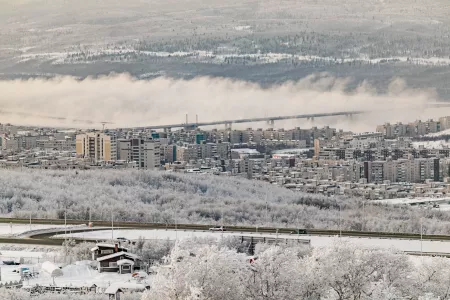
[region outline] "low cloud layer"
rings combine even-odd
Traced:
[[[5,112],[0,115],[1,122],[25,125],[101,128],[101,122],[113,122],[108,127],[126,127],[185,123],[185,114],[189,114],[190,122],[195,121],[195,115],[199,115],[199,121],[206,121],[325,112],[369,110],[371,114],[357,116],[351,119],[343,117],[317,119],[313,122],[304,120],[294,120],[276,123],[275,128],[284,126],[289,127],[299,126],[304,127],[330,125],[357,131],[374,130],[376,125],[389,121],[413,121],[417,119],[435,118],[448,114],[444,109],[425,109],[427,104],[438,101],[436,94],[432,91],[411,89],[401,80],[392,80],[387,93],[379,95],[369,84],[363,84],[351,93],[345,92],[348,83],[347,79],[334,78],[326,74],[319,74],[308,77],[300,81],[266,88],[247,82],[204,77],[191,80],[178,80],[167,78],[161,78],[150,80],[137,80],[128,75],[122,74],[81,80],[70,77],[6,81],[0,81],[0,111]],[[241,127],[262,127],[266,124],[242,124]],[[72,120],[92,120],[92,124]],[[65,120],[47,118],[46,116],[65,118]]]

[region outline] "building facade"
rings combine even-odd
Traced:
[[[117,160],[117,141],[115,135],[108,135],[104,133],[96,132],[86,132],[88,133],[77,135],[76,138],[76,152],[78,157],[87,158],[91,159],[97,162],[100,161],[113,161]]]
[[[159,141],[150,139],[142,138],[131,138],[131,139],[118,140],[118,159],[123,160],[129,162],[135,162],[136,166],[140,169],[159,169],[161,161],[160,146]]]

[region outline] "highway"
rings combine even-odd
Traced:
[[[257,227],[255,226],[226,226],[226,231],[245,234],[250,233],[293,234],[300,236],[305,235],[328,236],[361,237],[376,238],[384,238],[401,239],[420,240],[421,237],[419,233],[374,232],[339,230],[309,229],[303,229],[305,233],[296,234],[296,228]],[[114,228],[119,229],[169,229],[190,230],[205,231],[216,225],[194,224],[172,224],[152,223],[130,222],[114,222]],[[0,243],[22,243],[48,245],[62,245],[63,239],[49,238],[54,235],[64,233],[65,229],[60,227],[54,230],[30,234],[25,238],[10,238],[8,237],[0,238]],[[111,223],[108,221],[93,221],[94,228],[80,228],[72,229],[72,232],[79,232],[97,230],[103,230],[111,228]],[[31,224],[64,225],[64,220],[56,219],[32,219]],[[422,240],[439,241],[450,241],[450,235],[423,235]],[[31,223],[29,219],[9,218],[0,218],[0,223],[27,224]],[[75,225],[88,224],[88,220],[67,220],[67,225]]]

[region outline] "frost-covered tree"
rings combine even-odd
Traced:
[[[261,247],[254,261],[228,248],[221,248],[216,245],[200,244],[190,241],[177,244],[167,259],[166,265],[160,266],[151,291],[144,296],[143,300],[175,299],[179,300],[194,299],[234,299],[257,300],[280,299],[339,300],[412,299],[449,299],[449,268],[446,259],[427,258],[431,261],[413,265],[410,258],[405,254],[392,249],[368,248],[337,240],[332,246],[316,248],[306,251],[303,247],[271,246]]]
[[[338,300],[352,299],[365,299],[373,294],[376,289],[380,293],[380,288],[394,290],[399,290],[400,294],[405,285],[405,278],[411,273],[411,268],[410,263],[406,255],[401,253],[383,249],[369,249],[358,246],[354,244],[343,242],[337,242],[330,247],[318,248],[313,250],[312,256],[306,259],[311,263],[315,261],[315,272],[319,274],[322,284],[331,288],[331,294],[334,294]]]
[[[235,251],[215,246],[201,246],[195,249],[185,250],[177,245],[172,251],[168,261],[168,265],[160,267],[156,276],[153,281],[152,290],[143,297],[144,300],[165,300],[194,299],[196,296],[199,299],[222,299],[239,300],[244,299],[244,287],[241,283],[249,276],[249,266],[246,267],[246,258],[244,254],[239,254]]]
[[[418,262],[414,272],[413,271],[412,278],[413,282],[412,287],[417,295],[423,295],[427,294],[443,300],[450,299],[450,263],[448,258],[443,258],[437,257],[433,258],[425,257]]]

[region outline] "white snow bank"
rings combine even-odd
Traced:
[[[86,262],[78,262],[74,265],[68,265],[64,267],[63,267],[62,271],[64,275],[64,277],[81,277],[88,278],[94,276],[97,272],[90,267],[90,261],[89,264],[85,264]],[[80,263],[82,264],[77,264]]]

